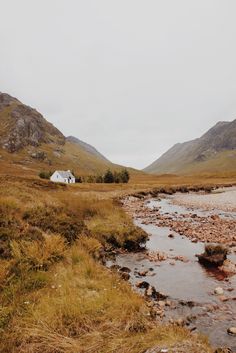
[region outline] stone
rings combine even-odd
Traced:
[[[214,293],[217,295],[223,295],[224,294],[224,290],[220,287],[218,287],[214,289]]]
[[[148,282],[144,281],[139,281],[136,283],[136,287],[139,288],[145,288],[146,289],[150,286]]]
[[[131,273],[129,272],[131,272],[130,268],[126,267],[122,267],[118,270],[121,272]]]
[[[145,296],[151,297],[155,294],[155,290],[154,287],[150,286],[149,286],[145,293],[147,295]]]
[[[236,264],[232,261],[228,259],[227,259],[223,262],[222,266],[219,267],[220,270],[228,274],[236,274]]]
[[[147,275],[148,274],[148,270],[142,270],[144,271],[140,271],[139,270],[138,275],[143,277]]]
[[[231,349],[229,348],[217,348],[214,353],[233,353]]]
[[[117,264],[115,264],[111,266],[110,269],[113,270],[118,271],[121,267]]]
[[[130,274],[126,272],[119,272],[122,279],[126,280],[127,282],[130,278]]]
[[[226,302],[230,299],[229,298],[223,295],[219,296],[219,298],[222,302]]]
[[[228,327],[227,333],[231,335],[236,335],[236,327],[230,327],[229,329]]]
[[[198,239],[196,238],[194,238],[190,241],[193,243],[197,243],[198,241]]]
[[[230,292],[234,291],[234,289],[235,288],[231,287],[226,290]]]
[[[164,308],[166,304],[165,301],[161,300],[159,300],[158,303],[159,307]]]

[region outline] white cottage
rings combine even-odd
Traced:
[[[51,181],[53,182],[70,183],[75,183],[75,177],[71,172],[70,170],[66,171],[55,171],[50,178]]]

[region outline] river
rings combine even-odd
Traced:
[[[223,219],[236,222],[236,212],[229,212],[218,209],[210,210],[193,208],[175,204],[173,196],[163,196],[158,199],[148,199],[141,201],[131,200],[132,205],[129,209],[133,211],[136,203],[140,209],[138,213],[133,212],[134,220],[136,224],[144,229],[149,235],[149,239],[146,244],[146,250],[136,253],[127,253],[117,256],[115,261],[108,265],[114,264],[127,267],[131,270],[130,275],[130,281],[136,290],[145,291],[136,287],[137,281],[145,280],[158,291],[168,296],[168,301],[165,306],[161,321],[170,322],[181,319],[191,330],[200,332],[208,336],[211,343],[216,347],[229,347],[236,353],[236,337],[228,334],[226,329],[236,326],[236,275],[227,275],[218,269],[206,268],[199,263],[195,255],[204,252],[204,243],[199,241],[193,241],[184,235],[180,234],[169,227],[161,226],[155,219],[165,217],[173,221],[181,217],[194,223],[193,212],[205,224],[208,218],[216,215]],[[155,261],[146,254],[157,252],[163,253],[168,257],[163,261]],[[215,295],[214,290],[220,286],[224,292],[222,296]],[[232,251],[228,258],[236,263],[236,253]],[[145,269],[147,273],[145,277],[138,274]],[[182,193],[181,198],[185,198]],[[181,255],[180,260],[177,258]]]

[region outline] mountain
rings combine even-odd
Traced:
[[[0,146],[9,152],[17,152],[27,146],[33,146],[37,147],[44,143],[49,144],[64,145],[65,141],[65,138],[62,133],[51,124],[44,119],[42,115],[32,108],[23,104],[15,98],[0,92]]]
[[[175,174],[188,174],[195,173],[236,171],[236,120],[230,122],[223,121],[219,122],[199,138],[186,142],[176,144],[153,163],[144,169],[145,172],[156,174],[170,173]]]
[[[66,139],[67,141],[72,143],[77,144],[82,148],[89,153],[90,153],[95,156],[107,162],[109,162],[109,160],[96,149],[96,148],[89,144],[73,136],[68,136]]]
[[[67,138],[54,126],[50,123],[36,110],[22,103],[17,99],[5,93],[0,93],[0,172],[9,173],[17,172],[25,174],[33,174],[37,173],[41,170],[68,169],[74,170],[76,174],[81,175],[104,172],[107,168],[116,169],[121,167],[112,163],[108,160],[92,146],[76,138],[71,136]]]

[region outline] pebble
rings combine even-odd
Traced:
[[[217,295],[223,295],[224,293],[223,289],[221,287],[217,287],[216,289],[215,287],[214,293]]]
[[[218,297],[220,298],[219,299],[223,302],[225,302],[229,300],[229,298],[223,295]]]

